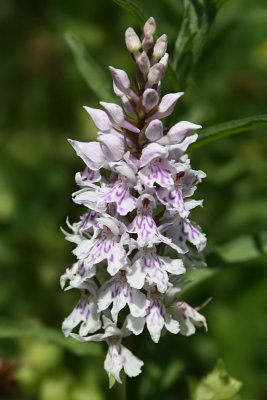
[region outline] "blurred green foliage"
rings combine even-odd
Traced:
[[[70,244],[65,241],[59,229],[68,214],[73,222],[82,210],[71,202],[71,193],[75,190],[74,173],[83,167],[65,139],[92,140],[97,132],[81,105],[97,106],[98,99],[80,75],[64,38],[65,31],[70,31],[83,42],[93,63],[97,63],[111,84],[107,65],[126,69],[133,77],[134,67],[124,45],[124,30],[129,26],[140,29],[133,13],[129,13],[110,0],[88,1],[37,1],[0,0],[1,47],[0,84],[1,88],[0,125],[1,162],[0,177],[0,306],[1,310],[0,333],[0,399],[41,400],[75,400],[124,398],[126,389],[127,398],[181,400],[190,400],[190,382],[198,386],[192,399],[207,400],[207,394],[201,395],[201,388],[219,358],[224,360],[228,374],[244,384],[238,394],[241,400],[265,400],[267,396],[267,353],[266,346],[267,328],[266,263],[267,189],[266,185],[267,163],[267,145],[266,128],[256,129],[208,143],[191,151],[192,168],[204,170],[208,176],[197,192],[195,197],[205,199],[204,208],[195,211],[194,217],[208,235],[207,261],[210,269],[193,278],[195,282],[185,295],[192,305],[199,305],[212,295],[213,299],[203,311],[208,320],[209,333],[199,332],[193,337],[185,338],[169,334],[156,345],[144,334],[143,339],[129,338],[129,346],[145,363],[142,375],[122,386],[116,385],[109,391],[107,378],[103,368],[105,348],[97,344],[74,344],[60,336],[61,320],[69,314],[78,298],[78,294],[61,292],[58,278],[73,261]],[[184,12],[182,0],[145,0],[131,3],[141,5],[145,16],[154,15],[158,25],[158,34],[166,33],[169,38],[169,52],[173,61],[182,64],[179,77],[171,69],[163,86],[163,93],[176,89],[176,85],[186,88],[185,96],[179,101],[174,116],[167,121],[186,120],[202,124],[204,128],[228,121],[266,113],[267,97],[267,9],[265,0],[229,0],[223,4],[211,26],[199,31],[199,20],[195,20],[195,32],[179,56],[173,57],[177,45]],[[203,44],[202,54],[197,53],[192,66],[186,66],[188,51],[194,51],[196,40]],[[223,1],[195,1],[203,6],[222,5]],[[203,22],[203,9],[197,17]],[[185,73],[190,72],[185,81]]]

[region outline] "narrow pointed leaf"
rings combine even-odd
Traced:
[[[263,114],[261,115],[253,116],[240,119],[219,124],[206,128],[199,130],[199,137],[197,142],[191,145],[190,150],[195,149],[203,145],[226,136],[251,130],[257,128],[267,126],[267,114]]]
[[[220,7],[228,0],[183,0],[184,6],[184,13],[180,30],[176,40],[172,60],[174,69],[177,71],[179,83],[182,89],[185,84],[190,73],[197,62],[202,52],[210,28]]]
[[[99,99],[107,101],[114,101],[115,97],[112,92],[112,84],[111,79],[109,79],[102,68],[94,59],[88,52],[84,44],[74,34],[70,32],[65,32],[65,38],[68,44],[73,55],[78,69],[80,73],[85,80],[87,84]]]
[[[124,9],[132,14],[136,19],[139,23],[141,26],[145,22],[147,18],[145,16],[143,12],[134,1],[128,0],[113,0],[113,2],[120,6]]]

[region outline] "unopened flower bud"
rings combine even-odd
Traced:
[[[112,76],[117,88],[124,93],[126,93],[129,91],[130,87],[130,81],[127,74],[124,70],[113,68],[115,67],[110,66],[109,68],[112,74]]]
[[[153,17],[150,17],[146,22],[143,29],[145,36],[150,35],[148,36],[153,35],[154,35],[156,31],[156,25],[155,21]]]
[[[153,49],[152,62],[153,63],[157,62],[160,59],[165,55],[167,47],[168,40],[166,34],[164,34],[159,38],[158,38],[155,44]]]
[[[148,140],[152,142],[161,139],[163,135],[163,126],[161,121],[157,119],[150,122],[145,131],[145,134]]]
[[[146,35],[143,40],[142,43],[142,47],[144,51],[148,52],[150,48],[154,45],[154,39],[152,35]]]
[[[164,68],[163,69],[163,74],[165,73],[166,69],[167,69],[169,56],[168,53],[164,53],[166,54],[160,59],[159,63],[162,64]]]
[[[142,97],[142,103],[146,111],[147,112],[148,112],[154,107],[158,104],[159,98],[159,96],[156,90],[149,88],[145,90]]]
[[[138,36],[132,27],[130,27],[126,30],[125,35],[125,40],[126,46],[129,51],[134,54],[138,52],[140,50],[141,46],[141,42]]]
[[[143,51],[138,57],[136,61],[139,68],[145,79],[149,71],[150,67],[150,62],[148,57],[145,51]]]
[[[159,63],[155,64],[150,68],[150,69],[148,74],[146,88],[148,88],[158,84],[160,82],[163,72],[163,65]]]

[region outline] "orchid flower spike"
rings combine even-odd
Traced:
[[[191,209],[202,204],[202,200],[191,199],[198,185],[205,176],[204,172],[191,169],[189,157],[184,154],[188,146],[198,138],[195,131],[202,126],[186,121],[179,121],[167,129],[162,120],[173,112],[182,92],[166,94],[160,99],[161,81],[165,73],[168,61],[166,34],[155,40],[156,24],[152,17],[146,21],[141,37],[131,27],[126,30],[125,36],[126,46],[135,63],[137,84],[133,83],[123,69],[110,67],[115,95],[121,100],[120,105],[106,102],[99,102],[103,109],[85,108],[97,129],[97,140],[90,142],[68,141],[85,164],[84,171],[76,173],[76,182],[81,188],[73,194],[73,201],[84,206],[85,210],[79,221],[71,224],[67,221],[70,233],[63,230],[67,239],[76,246],[73,252],[76,259],[72,267],[67,269],[60,279],[62,288],[79,290],[81,297],[74,309],[64,321],[62,327],[65,336],[70,336],[82,342],[91,341],[104,341],[109,345],[104,367],[110,377],[121,383],[120,370],[130,377],[139,375],[144,363],[123,345],[128,335],[140,335],[147,328],[153,342],[157,343],[166,331],[175,334],[189,335],[194,334],[197,326],[207,327],[205,317],[180,298],[185,282],[184,276],[189,268],[195,268],[204,265],[202,252],[206,244],[206,238],[199,227],[190,218]]]

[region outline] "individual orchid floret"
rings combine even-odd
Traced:
[[[124,224],[112,217],[102,217],[97,219],[98,226],[95,230],[95,234],[93,238],[89,240],[83,240],[73,252],[77,257],[79,259],[84,261],[84,262],[89,273],[94,266],[106,259],[107,262],[107,270],[109,274],[113,276],[121,269],[125,267],[128,263],[125,250],[123,246],[122,236],[127,237],[125,230]]]
[[[127,275],[127,279],[131,286],[135,288],[139,289],[143,288],[146,281],[151,285],[156,285],[158,292],[165,293],[168,287],[168,273],[176,275],[184,274],[186,271],[184,267],[181,259],[172,259],[168,257],[161,256],[157,254],[155,246],[149,247],[144,246],[137,253],[132,260],[132,265],[129,269]]]
[[[64,321],[62,325],[62,329],[65,336],[69,336],[71,332],[75,327],[81,323],[79,330],[79,336],[85,336],[96,331],[101,328],[100,314],[97,309],[96,298],[97,288],[96,284],[92,281],[85,284],[81,290],[81,298],[76,306],[72,312]]]
[[[105,330],[105,334],[96,334],[91,336],[85,337],[79,336],[81,335],[71,334],[71,336],[80,341],[106,341],[108,345],[108,352],[104,363],[104,367],[109,376],[109,377],[113,376],[117,382],[122,383],[120,377],[120,371],[124,369],[125,374],[130,377],[135,377],[141,373],[141,369],[144,364],[141,360],[136,357],[125,347],[121,343],[122,338],[125,336],[125,333],[121,330],[107,317],[103,316],[103,326]]]
[[[144,294],[138,290],[130,286],[126,279],[126,270],[121,270],[118,274],[104,284],[101,288],[99,292],[98,301],[98,310],[102,311],[106,310],[113,302],[113,306],[111,310],[111,314],[114,322],[118,323],[117,322],[119,312],[128,304],[130,311],[131,315],[135,317],[141,317],[145,316],[148,303]]]
[[[180,333],[185,336],[189,336],[195,333],[196,329],[196,327],[204,327],[207,332],[207,325],[205,317],[202,315],[188,304],[184,302],[179,301],[173,306],[173,310],[172,312],[174,317],[180,324]]]
[[[171,315],[167,310],[164,304],[164,296],[157,291],[157,289],[152,288],[148,293],[148,299],[150,303],[148,308],[146,317],[137,318],[131,315],[127,316],[127,323],[126,327],[137,336],[143,331],[145,324],[146,324],[152,340],[156,343],[159,341],[163,327],[170,332],[176,334],[179,332],[180,328],[178,321],[174,320]]]

